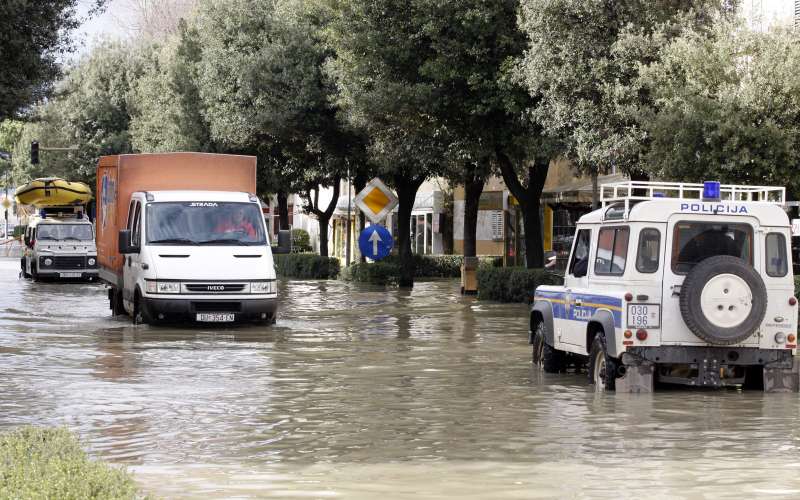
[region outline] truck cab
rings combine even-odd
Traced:
[[[708,387],[749,386],[778,391],[800,389],[800,376],[793,356],[797,343],[797,309],[791,263],[791,224],[783,208],[784,188],[706,184],[628,182],[601,186],[602,208],[579,219],[563,286],[538,286],[531,312],[531,338],[534,362],[548,372],[562,372],[569,366],[587,365],[590,382],[599,390],[650,392],[656,382]]]
[[[33,279],[76,280],[94,281],[98,275],[97,254],[93,225],[83,213],[82,209],[60,208],[56,211],[43,208],[38,214],[30,217],[24,233],[24,247],[21,262],[21,272],[24,277]]]
[[[223,322],[243,321],[274,322],[277,306],[276,277],[271,250],[259,200],[252,194],[239,192],[189,191],[133,192],[127,211],[127,224],[119,233],[119,248],[123,258],[122,269],[121,299],[124,310],[138,322],[176,321]]]

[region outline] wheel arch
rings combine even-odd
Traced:
[[[585,344],[587,355],[591,350],[592,344],[597,333],[601,332],[605,335],[607,349],[610,356],[617,357],[621,354],[617,348],[616,330],[613,313],[607,309],[598,309],[592,316],[587,324],[586,345]]]
[[[533,344],[533,340],[536,329],[539,323],[544,322],[546,330],[545,333],[545,340],[550,346],[554,346],[554,325],[552,304],[547,301],[536,301],[531,308],[530,319],[529,339],[528,337],[529,344]]]

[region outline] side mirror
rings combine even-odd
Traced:
[[[126,254],[139,253],[139,248],[131,244],[131,231],[127,229],[119,230],[118,241],[119,252],[124,255]]]
[[[273,251],[274,254],[286,254],[291,253],[291,230],[279,230],[278,235],[278,246]]]

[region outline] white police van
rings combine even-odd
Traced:
[[[784,210],[785,188],[772,187],[650,182],[625,182],[601,186],[601,208],[579,219],[563,286],[540,286],[536,290],[530,317],[530,342],[533,346],[533,361],[552,374],[587,363],[590,382],[598,389],[631,392],[652,392],[655,382],[710,387],[739,385],[763,388],[768,391],[799,391],[800,371],[793,355],[797,344],[797,310],[791,260],[791,224]]]

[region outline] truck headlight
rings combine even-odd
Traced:
[[[96,260],[94,257],[90,257],[87,262],[89,266],[93,266],[96,264]]]
[[[147,293],[156,294],[166,294],[175,293],[175,294],[180,292],[180,283],[178,282],[146,281],[146,289]]]
[[[251,282],[250,287],[250,292],[258,294],[271,294],[276,293],[276,281],[259,281],[257,282]]]
[[[53,264],[53,260],[50,258],[46,258],[43,260],[43,264],[46,266],[50,266]]]

